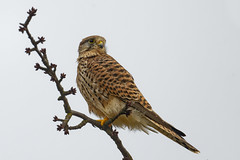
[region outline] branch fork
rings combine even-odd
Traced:
[[[44,73],[49,75],[51,77],[50,81],[53,81],[56,85],[56,87],[60,95],[58,99],[59,101],[63,101],[63,105],[66,115],[64,119],[61,119],[56,116],[55,115],[53,121],[56,122],[62,122],[58,125],[57,126],[57,130],[59,131],[63,130],[65,135],[69,135],[69,130],[73,130],[80,129],[88,123],[89,123],[103,131],[110,136],[123,156],[123,160],[131,160],[133,159],[127,150],[126,150],[118,136],[118,132],[110,127],[108,126],[111,124],[120,116],[125,114],[127,117],[131,112],[132,111],[127,109],[129,109],[129,105],[127,105],[123,108],[119,114],[112,118],[106,121],[102,127],[101,123],[91,118],[80,112],[71,109],[70,105],[68,101],[67,96],[76,94],[76,88],[71,87],[68,91],[65,91],[61,83],[66,77],[66,73],[61,73],[59,79],[56,73],[57,69],[57,65],[53,63],[49,63],[47,56],[46,48],[42,48],[39,50],[38,46],[41,42],[42,45],[46,40],[43,36],[36,38],[39,40],[35,40],[31,34],[28,28],[28,26],[31,20],[34,16],[36,16],[37,11],[38,10],[33,7],[27,12],[28,16],[25,22],[20,24],[18,31],[22,33],[26,33],[33,46],[32,48],[26,48],[25,51],[30,56],[32,52],[36,52],[39,56],[42,62],[42,66],[38,63],[35,64],[34,67],[36,71],[40,70],[44,71]],[[80,123],[75,126],[69,126],[68,124],[72,116],[78,117],[82,119]]]

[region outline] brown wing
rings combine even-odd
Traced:
[[[100,86],[96,88],[102,89],[97,92],[106,97],[113,96],[117,97],[126,102],[129,101],[135,102],[136,103],[132,106],[148,118],[145,119],[149,119],[149,125],[176,142],[188,149],[196,153],[200,152],[182,138],[185,134],[160,118],[152,109],[150,105],[143,96],[136,86],[133,78],[130,73],[113,58],[110,55],[104,55],[88,58],[87,62],[88,73],[87,77],[89,77],[91,81],[96,85]]]
[[[160,118],[152,109],[150,105],[146,100],[138,89],[134,82],[134,80],[130,73],[113,58],[111,56],[107,55],[101,55],[103,56],[98,56],[88,59],[88,64],[87,68],[89,69],[88,73],[93,75],[89,75],[89,77],[93,77],[91,81],[95,81],[96,85],[97,84],[101,86],[97,87],[102,89],[101,94],[108,96],[110,95],[115,96],[127,102],[128,101],[132,101],[136,103],[135,108],[149,118],[163,126],[172,130],[177,134],[180,136],[185,136],[185,134],[169,124]],[[141,104],[139,105],[136,104]]]
[[[88,59],[87,68],[89,69],[88,72],[92,78],[91,82],[92,81],[101,86],[98,87],[101,88],[103,93],[106,95],[110,95],[118,97],[122,99],[123,100],[135,101],[139,101],[140,96],[141,94],[137,88],[134,82],[134,80],[130,73],[123,68],[115,59],[108,55],[102,55],[104,56],[99,56],[93,57]]]
[[[156,113],[152,111],[152,109],[150,105],[146,100],[138,89],[134,82],[134,80],[130,73],[113,58],[111,56],[107,55],[102,55],[104,56],[97,56],[90,59],[89,60],[87,68],[89,69],[89,73],[94,74],[91,77],[97,81],[100,86],[100,88],[103,90],[99,92],[106,93],[102,95],[110,96],[109,95],[115,96],[123,100],[124,101],[132,101],[139,104],[136,109],[143,113],[149,118],[162,125],[170,129],[175,131],[179,136],[185,136],[185,134],[161,119]]]

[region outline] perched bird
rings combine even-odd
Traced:
[[[76,79],[78,88],[89,106],[89,111],[104,119],[100,121],[102,125],[107,119],[115,117],[129,102],[134,102],[135,107],[131,107],[131,112],[129,116],[123,115],[120,116],[111,124],[117,127],[128,128],[131,130],[141,130],[148,133],[148,130],[161,133],[187,149],[195,153],[199,153],[199,151],[184,139],[185,134],[160,118],[160,116],[152,110],[152,108],[137,87],[131,74],[112,57],[107,54],[105,45],[106,41],[102,36],[90,36],[85,38],[81,41],[78,49],[79,55],[78,60],[77,77]]]

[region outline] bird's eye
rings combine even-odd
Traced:
[[[95,43],[94,42],[94,39],[90,39],[89,42],[91,44]]]

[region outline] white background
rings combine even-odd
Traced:
[[[58,74],[65,72],[67,76],[63,83],[66,90],[75,85],[76,70],[77,48],[82,38],[91,35],[103,35],[107,40],[108,53],[120,62],[134,77],[137,85],[157,113],[165,120],[184,132],[188,141],[201,151],[199,155],[194,154],[162,135],[152,133],[148,136],[144,133],[118,129],[121,140],[135,160],[174,160],[178,159],[187,160],[224,160],[228,159],[235,160],[240,159],[239,153],[240,131],[239,127],[240,84],[240,1],[234,0],[171,0],[167,1],[153,0],[123,0],[119,1],[109,0],[80,0],[58,1],[10,0],[0,3],[0,18],[1,22],[0,33],[0,49],[1,53],[0,64],[1,81],[0,120],[0,159],[7,160],[23,159],[28,160],[56,159],[61,160],[69,159],[74,160],[84,159],[88,160],[101,159],[107,160],[122,159],[122,156],[111,139],[103,132],[89,125],[77,131],[71,131],[69,136],[64,136],[62,132],[56,132],[56,123],[52,122],[52,116],[64,117],[63,103],[56,100],[59,95],[54,84],[40,71],[35,73],[33,65],[40,60],[36,54],[29,56],[24,53],[25,47],[32,47],[28,38],[18,31],[18,23],[24,22],[27,16],[26,11],[33,6],[38,9],[37,15],[31,22],[30,29],[34,37],[41,36],[46,37],[46,43],[40,47],[47,47],[47,53],[50,61],[58,65]],[[87,105],[78,91],[76,96],[68,96],[72,108],[88,115]],[[81,120],[76,118],[71,121],[71,124],[77,124]],[[93,114],[89,116],[96,118]]]

